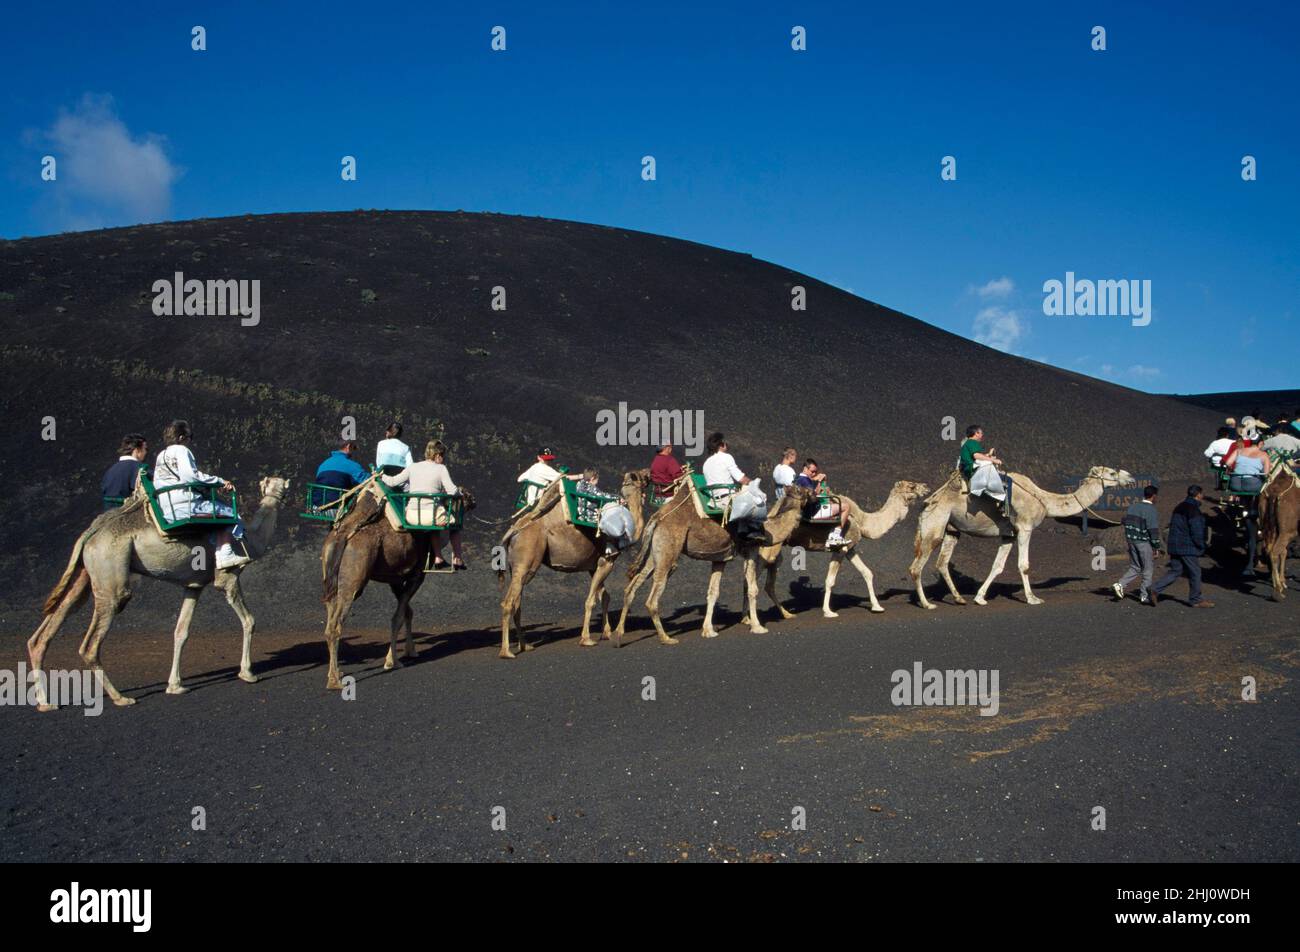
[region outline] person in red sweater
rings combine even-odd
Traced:
[[[651,480],[655,488],[660,495],[665,497],[671,495],[670,485],[682,475],[684,470],[682,465],[674,458],[671,444],[664,444],[653,459],[650,469]]]

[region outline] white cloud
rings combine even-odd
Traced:
[[[52,205],[46,210],[60,228],[83,229],[158,221],[166,217],[171,207],[171,190],[181,171],[166,154],[166,138],[150,133],[135,137],[117,115],[111,96],[96,96],[87,94],[73,111],[62,111],[53,124],[32,138],[57,159],[57,181],[51,184]]]
[[[1015,284],[1009,277],[1005,276],[991,280],[982,286],[977,287],[971,286],[970,291],[983,299],[1003,299],[1010,296],[1015,290]]]
[[[1018,311],[994,305],[982,309],[975,317],[973,328],[976,341],[1005,352],[1014,353],[1019,342],[1028,335],[1028,326]]]

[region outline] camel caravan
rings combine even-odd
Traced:
[[[991,585],[1004,569],[1013,544],[1026,604],[1039,605],[1029,580],[1031,534],[1047,519],[1066,519],[1090,512],[1108,488],[1136,485],[1125,470],[1097,465],[1068,493],[1048,492],[1022,473],[1004,472],[995,451],[984,448],[982,428],[969,427],[955,469],[937,490],[915,480],[897,480],[881,508],[872,512],[829,487],[826,475],[811,457],[795,473],[796,451],[788,448],[772,472],[774,499],[738,467],[721,432],[708,437],[708,454],[699,473],[674,459],[672,445],[661,446],[650,467],[624,472],[617,492],[605,492],[594,468],[571,474],[545,446],[518,479],[520,493],[492,555],[500,591],[501,659],[531,650],[523,630],[523,591],[541,568],[589,575],[578,644],[593,647],[592,612],[601,605],[601,638],[620,646],[633,598],[646,586],[645,606],[660,644],[675,645],[660,616],[660,601],[682,556],[710,563],[701,635],[716,638],[713,617],[727,563],[739,561],[744,574],[743,619],[753,634],[767,633],[758,615],[759,580],[781,620],[795,617],[778,599],[775,580],[786,548],[829,553],[821,613],[835,619],[830,600],[842,563],[848,561],[865,581],[871,613],[883,612],[864,551],[918,509],[913,560],[908,569],[920,607],[932,610],[921,576],[936,547],[938,573],[957,605],[965,605],[948,568],[962,534],[999,540],[993,562],[973,601],[984,606]],[[260,480],[257,508],[245,522],[231,482],[198,469],[189,424],[176,420],[164,429],[164,448],[149,468],[145,437],[128,433],[102,484],[105,508],[76,540],[65,570],[45,601],[42,620],[27,645],[39,710],[50,710],[41,667],[48,644],[73,610],[91,596],[94,610],[79,653],[116,705],[131,705],[104,674],[99,651],[113,621],[131,598],[132,575],[160,579],[183,588],[166,693],[182,694],[181,659],[197,600],[210,584],[222,591],[242,626],[241,681],[256,682],[250,659],[255,620],[243,601],[239,576],[268,549],[291,483],[278,475]],[[328,690],[345,687],[337,651],[350,610],[370,581],[387,584],[396,600],[384,670],[397,666],[399,634],[405,633],[404,659],[414,658],[412,600],[429,574],[465,571],[460,535],[474,495],[451,479],[445,444],[433,439],[417,463],[396,422],[389,426],[369,468],[356,461],[356,441],[344,440],[319,467],[306,488],[302,519],[326,527],[320,557]],[[1122,600],[1124,581],[1142,575],[1142,601],[1149,604],[1186,567],[1192,585],[1190,603],[1199,607],[1199,549],[1175,553],[1173,539],[1198,533],[1200,486],[1192,486],[1170,521],[1171,575],[1151,586],[1151,563],[1160,545],[1150,486],[1123,521],[1133,566],[1114,589]],[[1284,598],[1287,549],[1300,536],[1300,477],[1291,465],[1275,465],[1253,490],[1275,600]],[[610,625],[610,580],[619,561],[627,562],[618,626]]]

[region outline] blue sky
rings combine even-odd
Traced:
[[[747,252],[810,274],[960,334],[1033,358],[1156,393],[1300,387],[1300,191],[1297,187],[1300,17],[1295,4],[1257,4],[1248,15],[1218,3],[1129,3],[869,4],[576,4],[488,3],[469,13],[459,4],[152,3],[31,5],[9,16],[0,49],[0,236],[13,237],[143,221],[286,211],[403,208],[487,210],[594,222],[660,233]],[[1042,283],[1071,271],[1081,278],[1151,280],[1154,317],[1146,328],[1121,317],[1047,317],[1042,312]],[[40,159],[48,152],[61,160],[58,182],[40,181]],[[357,156],[358,181],[340,180],[340,157]],[[507,28],[507,52],[488,48],[495,24]],[[807,52],[789,48],[794,25],[807,27]],[[642,182],[640,159],[655,156],[658,180]],[[190,29],[207,29],[207,51],[190,50]],[[957,158],[957,181],[939,178],[944,155]],[[1107,51],[1090,49],[1093,26],[1106,27]],[[1245,154],[1259,162],[1256,182],[1240,177]]]

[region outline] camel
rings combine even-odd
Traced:
[[[1283,462],[1275,465],[1260,496],[1260,524],[1262,532],[1263,550],[1269,558],[1274,601],[1282,601],[1286,595],[1286,563],[1289,547],[1300,533],[1300,477]]]
[[[393,528],[384,514],[384,505],[372,478],[354,489],[356,501],[351,510],[333,525],[324,542],[321,554],[323,597],[326,608],[325,637],[328,649],[327,690],[341,690],[343,686],[338,663],[338,647],[344,624],[356,599],[360,597],[369,581],[387,582],[397,601],[397,606],[390,624],[390,644],[384,665],[385,672],[395,667],[398,632],[405,627],[404,660],[415,658],[412,600],[424,582],[424,568],[431,552],[434,533],[402,531]],[[462,487],[465,511],[475,508],[472,495]]]
[[[520,652],[533,649],[524,639],[521,610],[523,589],[543,564],[559,572],[588,572],[591,577],[584,608],[580,645],[589,647],[598,644],[590,635],[590,616],[598,598],[602,609],[602,640],[610,637],[609,596],[604,585],[620,553],[605,555],[605,541],[567,521],[561,500],[562,484],[557,480],[544,490],[532,508],[521,512],[500,542],[506,554],[506,568],[498,570],[498,581],[504,592],[501,604],[501,623],[502,639],[499,658],[511,659],[516,656],[510,649],[510,632],[512,620],[519,639]],[[625,472],[620,495],[632,514],[635,539],[640,539],[644,523],[644,497],[650,481],[648,468]]]
[[[906,517],[911,504],[928,495],[931,489],[923,483],[901,480],[895,483],[885,504],[878,510],[871,512],[864,511],[850,498],[841,494],[837,496],[840,505],[849,513],[844,545],[832,550],[824,585],[823,616],[835,619],[839,614],[831,610],[831,596],[841,564],[847,558],[866,581],[872,613],[884,612],[874,590],[873,574],[855,550],[860,541],[878,539]],[[826,551],[826,539],[838,522],[833,520],[823,523],[801,522],[784,542],[786,546],[803,548],[810,551]],[[758,557],[767,569],[765,591],[784,620],[795,616],[778,601],[775,590],[776,574],[780,564],[782,546],[759,547]]]
[[[51,711],[40,672],[46,648],[69,614],[93,592],[93,610],[90,624],[79,650],[82,660],[96,672],[111,700],[120,707],[135,704],[135,699],[123,696],[112,684],[99,661],[99,650],[116,615],[122,611],[131,597],[131,579],[133,574],[162,580],[184,587],[184,597],[174,631],[173,659],[166,693],[175,695],[185,693],[180,674],[181,657],[198,597],[210,583],[222,591],[241,624],[243,640],[239,679],[252,684],[259,680],[252,672],[250,653],[255,621],[244,602],[238,578],[246,565],[216,570],[216,533],[191,528],[163,537],[149,517],[143,489],[139,489],[122,507],[101,513],[78,538],[63,575],[47,597],[43,610],[44,618],[27,643],[31,669],[37,680],[38,711]],[[267,477],[260,481],[261,499],[257,510],[247,523],[244,544],[255,560],[268,549],[277,521],[277,512],[287,493],[290,482],[280,477]]]
[[[942,542],[936,566],[957,604],[964,605],[965,600],[958,592],[947,567],[961,534],[1001,539],[990,573],[974,598],[975,604],[986,605],[985,597],[993,581],[1003,571],[1014,538],[1018,548],[1018,566],[1027,603],[1034,606],[1043,602],[1032,592],[1029,579],[1029,544],[1033,530],[1046,518],[1062,518],[1078,514],[1095,503],[1108,486],[1134,486],[1135,482],[1128,472],[1095,465],[1072,493],[1058,494],[1044,491],[1023,474],[1007,474],[1014,485],[1011,501],[1012,519],[1005,517],[995,501],[985,496],[970,496],[959,472],[955,472],[942,487],[929,497],[919,517],[915,543],[915,557],[909,569],[921,605],[928,610],[936,608],[926,597],[921,579],[923,569],[933,549]]]
[[[756,554],[759,543],[747,544],[740,542],[718,521],[700,513],[692,501],[694,490],[689,474],[678,480],[670,498],[649,522],[637,558],[628,571],[628,582],[615,636],[615,646],[621,643],[629,607],[636,592],[647,579],[654,577],[645,603],[661,644],[674,645],[679,639],[667,636],[657,607],[668,580],[682,555],[712,563],[702,635],[709,639],[717,636],[712,620],[725,564],[738,554],[743,557],[745,569],[745,620],[755,635],[768,632],[758,619],[757,607]],[[770,542],[761,543],[779,548],[799,525],[802,508],[812,497],[811,492],[803,487],[791,486],[765,520],[764,530]]]

